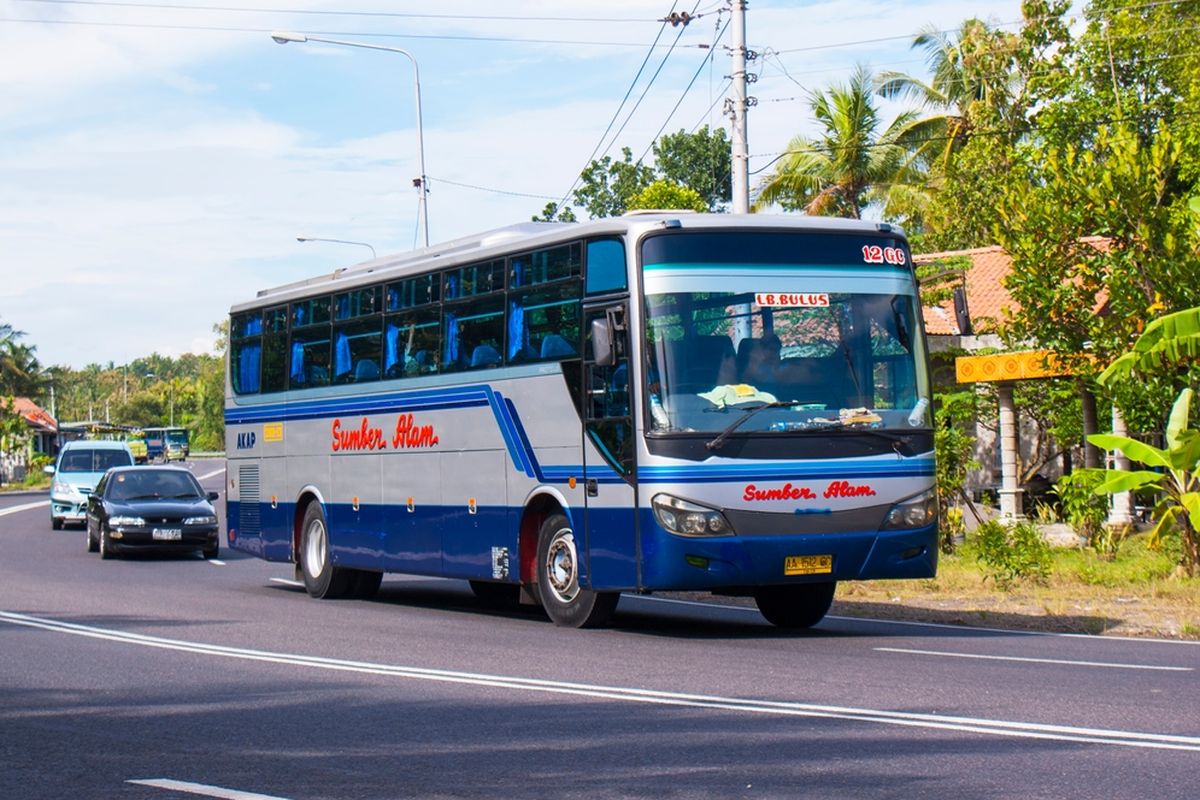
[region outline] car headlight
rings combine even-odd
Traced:
[[[132,516],[114,516],[109,519],[110,526],[127,527],[141,527],[145,526],[145,521],[142,517]]]
[[[652,506],[656,519],[663,528],[673,533],[688,536],[720,536],[731,535],[735,532],[720,511],[685,501],[667,494],[658,494],[652,500]]]
[[[52,483],[51,492],[56,495],[71,495],[77,493],[74,486],[64,481],[57,481],[57,480]]]
[[[218,522],[214,515],[204,515],[185,518],[182,524],[189,525],[214,525]]]
[[[931,489],[894,505],[889,511],[881,527],[882,530],[916,529],[928,526],[936,521],[938,512],[936,493]]]

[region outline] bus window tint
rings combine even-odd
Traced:
[[[445,273],[443,296],[445,300],[451,300],[502,291],[504,287],[504,260],[497,260],[489,262],[461,267]]]
[[[308,330],[296,331],[293,336],[290,351],[289,384],[292,389],[326,386],[330,383],[330,330],[328,326],[315,326]]]
[[[340,294],[336,296],[335,301],[336,320],[341,321],[371,315],[381,311],[380,297],[381,297],[380,287],[370,287]]]
[[[284,391],[287,387],[287,334],[282,334],[267,334],[263,339],[262,362],[262,383],[261,390],[266,393]]]
[[[510,257],[509,288],[514,289],[558,281],[579,275],[581,270],[581,247],[577,241],[563,246]]]
[[[230,375],[234,391],[238,394],[252,394],[260,392],[260,368],[262,356],[262,348],[261,339],[257,338],[233,343],[231,347],[231,364]]]
[[[386,311],[393,312],[405,309],[414,308],[436,302],[440,299],[441,275],[435,273],[415,277],[387,285],[386,293]]]
[[[580,326],[579,283],[571,282],[556,287],[510,296],[508,311],[508,347],[506,358],[509,363],[554,360],[577,357],[580,338]]]
[[[335,383],[361,383],[379,380],[381,376],[380,368],[382,349],[381,318],[375,317],[363,321],[343,325],[335,326],[333,336],[333,374]]]
[[[260,373],[262,358],[262,311],[256,311],[232,316],[230,325],[231,339],[231,359],[230,376],[233,389],[237,394],[253,394],[261,391]]]
[[[438,310],[433,308],[387,317],[384,330],[384,376],[390,378],[435,374],[439,371],[440,353],[440,317]]]
[[[587,294],[597,294],[625,290],[627,287],[625,253],[622,241],[618,239],[588,241],[586,267],[587,271],[586,290]]]
[[[504,297],[490,297],[470,302],[447,306],[444,312],[444,333],[443,366],[445,371],[488,368],[501,365],[504,342]]]
[[[328,324],[330,320],[330,300],[328,296],[292,303],[292,328],[298,328],[313,325]]]

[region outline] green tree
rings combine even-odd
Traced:
[[[724,129],[710,130],[706,124],[692,135],[683,130],[662,136],[653,146],[657,174],[667,181],[695,191],[704,201],[706,211],[723,211],[732,198],[731,144]]]
[[[633,163],[631,149],[625,146],[622,150],[623,158],[618,162],[608,156],[592,162],[581,174],[581,187],[574,192],[575,203],[586,209],[591,218],[600,218],[618,216],[626,211],[630,199],[649,185],[654,179],[653,169],[640,163]]]
[[[860,66],[846,84],[830,87],[827,91],[810,93],[809,105],[823,132],[814,140],[802,135],[791,140],[785,154],[759,186],[755,210],[775,203],[789,211],[802,210],[808,214],[860,218],[867,204],[886,201],[893,184],[903,183],[904,152],[895,138],[915,116],[915,112],[905,112],[885,128],[874,100],[873,79],[868,71]]]
[[[536,222],[576,222],[577,218],[571,206],[565,205],[560,209],[557,203],[552,201],[547,203],[540,214],[531,217],[531,221]]]
[[[675,209],[702,212],[709,210],[707,202],[697,191],[689,187],[680,185],[660,178],[629,199],[627,210],[648,209]]]

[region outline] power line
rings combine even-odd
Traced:
[[[629,98],[657,45],[666,29],[668,23],[664,18],[657,33],[625,94],[584,166],[576,175],[567,191],[557,203],[558,208],[564,207],[568,199],[578,183],[583,171],[595,158]],[[678,0],[672,4],[670,13],[674,13]]]
[[[304,30],[298,32],[313,36],[334,36],[341,37],[486,42],[611,47],[645,47],[645,43],[585,40],[547,39],[439,34],[417,34],[383,33],[375,31],[342,31]],[[0,23],[76,26],[129,29],[267,34],[274,32],[276,28],[262,28],[229,26],[90,21],[54,19],[31,19],[0,17]],[[683,45],[699,49],[700,45]]]
[[[534,199],[555,200],[555,196],[546,195],[493,188],[455,181],[443,178],[431,178],[431,179],[442,183],[464,188],[496,194]]]
[[[730,20],[726,20],[725,24],[715,35],[708,53],[702,61],[661,126],[639,158],[636,163],[642,163],[673,117],[703,70],[705,65],[712,62],[715,54],[714,48],[730,24]]]
[[[657,21],[646,18],[583,17],[566,16],[447,14],[348,10],[331,10],[296,8],[272,8],[248,6],[215,6],[153,2],[148,3],[126,2],[115,0],[12,0],[18,2],[93,7],[108,7],[142,9],[201,11],[209,11],[243,13],[273,13],[294,15],[345,16],[361,17],[478,21],[533,21],[607,23],[639,23]]]

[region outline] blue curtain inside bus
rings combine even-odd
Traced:
[[[261,344],[257,342],[242,344],[238,362],[238,392],[243,393],[256,393],[260,391],[260,376]]]
[[[344,376],[350,372],[352,363],[350,346],[348,338],[345,333],[339,332],[336,338],[334,360],[334,373],[335,377],[340,377]]]
[[[399,360],[398,344],[399,332],[399,328],[395,325],[390,323],[386,326],[385,337],[384,372],[390,376],[394,376]]]
[[[304,346],[302,341],[294,341],[292,347],[290,376],[292,385],[304,385]]]
[[[510,311],[508,323],[508,359],[512,362],[528,345],[528,332],[525,327],[525,309],[519,304],[515,302],[510,305]]]
[[[457,319],[454,313],[447,312],[445,315],[446,325],[446,338],[443,363],[447,366],[451,368],[458,363],[459,355],[459,328]]]

